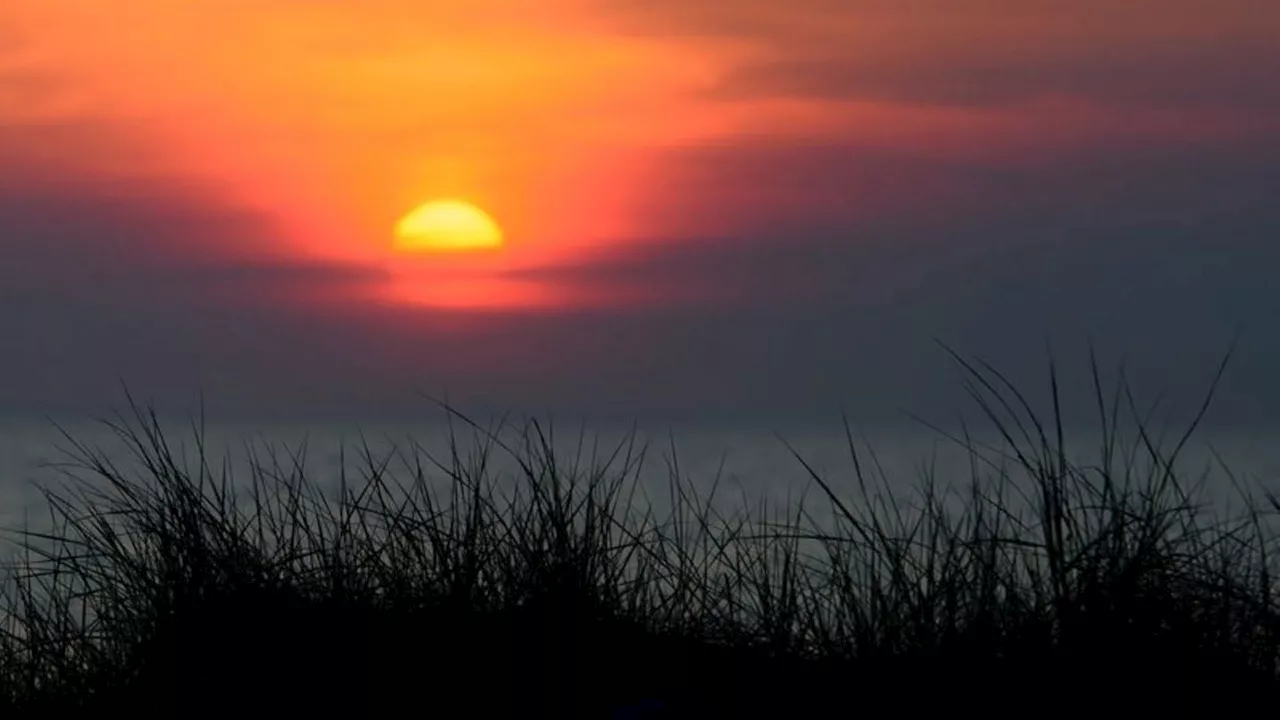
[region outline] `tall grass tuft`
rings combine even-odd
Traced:
[[[1101,438],[1093,459],[1081,462],[1068,446],[1056,369],[1050,367],[1050,408],[1040,412],[994,368],[954,355],[971,395],[998,442],[984,443],[968,428],[946,436],[966,451],[970,471],[957,491],[926,471],[909,498],[846,424],[851,478],[828,478],[795,455],[815,492],[782,507],[745,498],[727,502],[721,477],[691,481],[670,454],[667,488],[641,479],[651,454],[633,433],[614,446],[559,450],[553,428],[536,421],[483,427],[452,409],[447,452],[434,454],[415,443],[380,452],[363,442],[334,484],[312,476],[306,447],[245,446],[247,478],[227,456],[213,457],[200,422],[192,424],[189,446],[175,446],[155,414],[136,403],[107,422],[130,461],[66,435],[65,482],[44,489],[48,522],[16,532],[0,630],[0,709],[21,714],[112,710],[146,714],[235,711],[587,717],[666,717],[971,710],[1002,716],[1028,712],[1171,712],[1185,716],[1238,711],[1277,697],[1280,655],[1272,522],[1280,501],[1265,489],[1260,502],[1242,485],[1246,511],[1220,518],[1178,464],[1213,395],[1172,443],[1154,433],[1123,377],[1108,392],[1094,362],[1091,376]]]

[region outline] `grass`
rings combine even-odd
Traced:
[[[1154,434],[1123,377],[1107,392],[1095,362],[1090,368],[1102,438],[1094,462],[1075,462],[1067,448],[1056,372],[1050,368],[1050,408],[1040,413],[995,369],[954,355],[977,406],[1002,442],[987,446],[965,430],[953,436],[972,463],[958,495],[925,472],[909,499],[850,431],[851,479],[842,485],[798,460],[815,492],[787,505],[724,501],[720,478],[691,482],[674,463],[660,504],[639,476],[649,455],[634,435],[603,451],[558,453],[553,430],[537,422],[484,428],[454,412],[448,452],[439,457],[416,445],[378,455],[367,444],[335,491],[311,477],[305,448],[247,447],[248,478],[208,451],[200,423],[192,424],[193,447],[176,447],[153,412],[136,405],[108,422],[133,462],[117,466],[108,453],[67,436],[66,483],[45,489],[50,530],[18,532],[0,621],[0,707],[10,717],[41,713],[121,711],[160,716],[195,711],[577,717],[849,716],[886,711],[978,711],[989,715],[1142,712],[1189,716],[1243,712],[1277,697],[1280,651],[1272,525],[1280,500],[1265,490],[1230,517],[1217,517],[1178,463],[1209,402],[1173,441]]]

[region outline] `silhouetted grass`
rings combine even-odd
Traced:
[[[10,577],[0,650],[0,709],[12,712],[118,711],[166,717],[197,712],[623,717],[799,716],[961,710],[994,715],[1134,712],[1216,716],[1275,699],[1280,660],[1270,519],[1280,507],[1271,493],[1232,518],[1214,517],[1176,463],[1202,413],[1171,443],[1154,436],[1123,380],[1106,393],[1095,363],[1092,376],[1102,436],[1095,463],[1074,463],[1065,445],[1056,374],[1051,370],[1051,409],[1038,413],[998,372],[957,357],[976,402],[1003,442],[989,447],[964,432],[952,438],[967,450],[972,469],[960,503],[926,473],[911,503],[850,432],[851,493],[807,467],[817,496],[782,507],[724,500],[720,478],[694,483],[673,463],[661,504],[638,479],[647,455],[633,435],[614,447],[566,455],[543,424],[481,428],[460,415],[443,458],[415,445],[379,455],[364,444],[358,477],[343,476],[335,492],[310,476],[304,448],[248,447],[250,476],[236,478],[224,458],[211,457],[195,424],[190,448],[173,447],[155,415],[135,404],[109,424],[134,460],[125,468],[68,435],[68,483],[47,491],[51,531],[19,533],[20,558]]]

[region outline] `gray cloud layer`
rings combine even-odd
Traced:
[[[776,97],[971,106],[1002,106],[1062,96],[1122,107],[1232,108],[1275,112],[1280,95],[1271,79],[1280,68],[1280,52],[1274,39],[1280,31],[1280,15],[1269,0],[1078,0],[1070,3],[1032,0],[981,0],[958,3],[947,0],[801,0],[795,3],[707,0],[613,0],[623,24],[640,32],[692,34],[755,42],[762,50],[712,90],[715,97],[730,99]]]
[[[638,296],[677,301],[625,311],[587,311],[527,317],[435,315],[423,312],[323,307],[288,301],[309,289],[376,280],[359,269],[275,265],[227,266],[215,251],[203,257],[173,252],[173,227],[201,234],[206,248],[221,238],[243,242],[271,229],[251,215],[151,193],[94,197],[82,190],[44,190],[0,202],[6,261],[0,269],[0,406],[12,412],[101,409],[118,398],[117,380],[168,404],[188,402],[203,388],[218,409],[252,417],[301,415],[378,416],[424,409],[417,389],[494,409],[670,419],[702,417],[773,423],[836,418],[842,409],[867,422],[896,421],[898,408],[941,414],[960,399],[934,337],[989,358],[1028,382],[1041,382],[1046,338],[1080,366],[1086,341],[1096,341],[1105,361],[1128,357],[1143,388],[1175,383],[1174,396],[1191,396],[1241,326],[1244,342],[1217,416],[1225,423],[1270,423],[1280,388],[1271,371],[1280,355],[1272,328],[1280,306],[1275,289],[1280,215],[1270,195],[1280,184],[1280,161],[1261,152],[1226,154],[1189,149],[1132,152],[1082,158],[1047,175],[901,162],[896,183],[926,187],[960,183],[976,198],[963,213],[829,213],[790,228],[764,213],[755,229],[730,238],[672,239],[580,267],[544,268],[538,276],[570,284],[634,288]],[[750,185],[753,173],[820,188],[864,183],[896,167],[890,157],[857,164],[855,151],[794,152],[724,148],[691,152],[672,162]]]

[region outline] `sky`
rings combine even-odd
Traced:
[[[1216,406],[1217,422],[1253,428],[1276,426],[1280,249],[1280,12],[1271,0],[731,0],[114,0],[10,0],[0,5],[0,416],[97,413],[120,401],[124,386],[144,401],[181,406],[203,396],[210,410],[241,418],[387,419],[429,410],[426,396],[477,408],[578,417],[784,424],[852,419],[872,424],[955,410],[963,389],[939,342],[989,361],[1021,384],[1042,390],[1051,353],[1068,373],[1085,378],[1090,345],[1106,369],[1125,363],[1138,389],[1195,403],[1234,338],[1239,342]],[[466,199],[502,226],[506,247],[481,254],[408,254],[395,250],[394,224],[417,205],[438,198]]]

